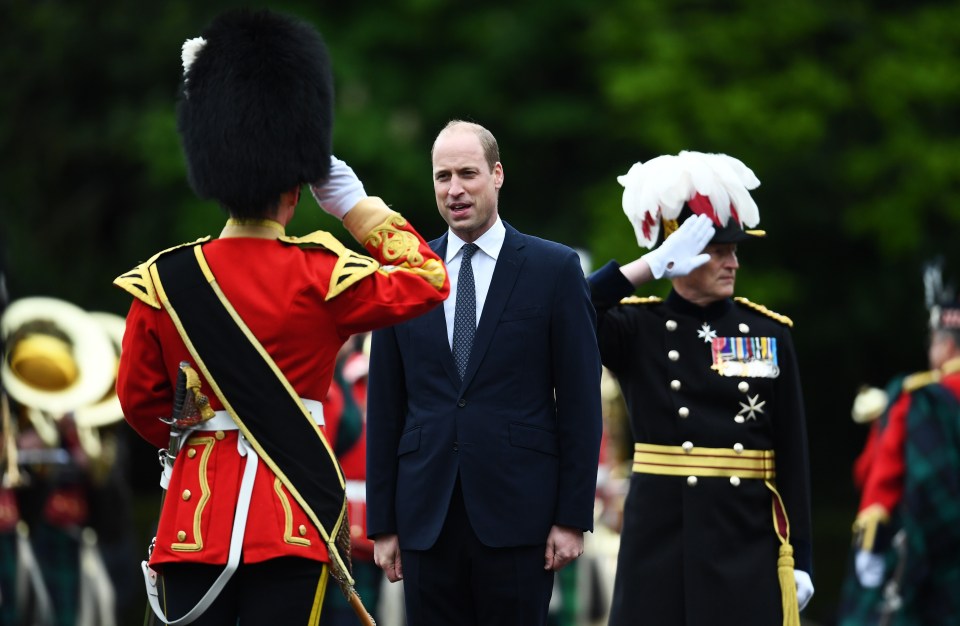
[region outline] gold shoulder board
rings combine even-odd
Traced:
[[[630,296],[620,300],[620,304],[653,304],[662,302],[664,300],[662,298],[655,296],[642,297],[634,296]]]
[[[775,312],[760,304],[755,303],[744,297],[735,297],[734,300],[767,316],[789,327],[793,328],[793,322],[789,317]]]
[[[211,238],[207,236],[191,242],[181,244],[162,250],[131,270],[117,277],[112,283],[155,309],[160,309],[161,305],[149,271],[150,266],[154,264],[158,258],[167,253],[185,246],[193,246],[207,242]]]
[[[380,267],[379,262],[369,256],[358,254],[345,246],[331,234],[325,231],[315,231],[302,237],[288,236],[283,236],[278,239],[285,244],[297,246],[304,250],[315,249],[326,250],[336,255],[338,259],[331,276],[326,300],[332,299],[360,280],[376,272]]]
[[[935,369],[930,371],[925,371],[912,374],[904,378],[903,385],[903,391],[908,393],[914,391],[931,384],[938,382],[940,378],[940,373]]]

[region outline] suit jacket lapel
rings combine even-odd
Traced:
[[[442,304],[427,312],[424,317],[427,329],[429,346],[432,353],[439,354],[443,368],[455,386],[460,386],[460,379],[448,340],[444,307]],[[444,260],[446,252],[448,235],[444,233],[441,237],[429,243],[430,247]]]
[[[466,371],[461,389],[466,388],[473,377],[489,346],[503,310],[516,281],[525,258],[521,251],[524,246],[524,236],[504,221],[506,231],[505,240],[499,255],[486,299],[484,303]],[[456,378],[456,369],[448,346],[447,352]]]

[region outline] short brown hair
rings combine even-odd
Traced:
[[[448,122],[438,135],[455,128],[462,127],[475,133],[479,140],[486,160],[492,172],[496,163],[500,161],[500,156],[498,144],[496,139],[490,131],[477,123],[455,119]],[[433,147],[430,154],[433,155]]]

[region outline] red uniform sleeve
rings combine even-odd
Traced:
[[[879,422],[875,420],[871,425],[863,448],[855,460],[853,466],[853,479],[854,485],[859,492],[863,492],[877,448],[879,439]]]
[[[864,487],[859,510],[861,512],[873,505],[880,505],[889,515],[899,503],[903,492],[903,480],[905,469],[905,457],[904,446],[906,434],[906,418],[910,405],[910,396],[904,392],[896,401],[890,410],[887,426],[877,441],[875,454]]]
[[[383,220],[357,237],[380,266],[376,271],[358,281],[342,294],[329,299],[334,316],[344,336],[393,325],[421,314],[445,300],[449,293],[449,281],[444,263],[406,219],[397,213],[387,210]]]

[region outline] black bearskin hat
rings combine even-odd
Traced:
[[[332,73],[328,53],[319,32],[306,23],[269,11],[234,10],[220,15],[204,30],[202,37],[186,41],[183,51],[184,77],[177,112],[177,125],[186,159],[190,185],[200,198],[217,200],[230,214],[239,217],[261,217],[276,205],[282,193],[302,184],[324,182],[329,172],[332,146],[333,105]]]

